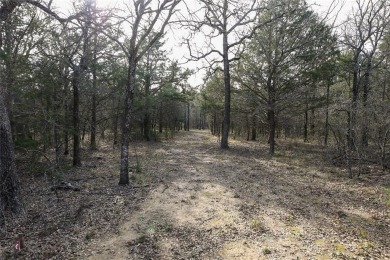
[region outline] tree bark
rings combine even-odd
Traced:
[[[221,149],[228,149],[229,147],[228,141],[230,126],[231,94],[230,72],[229,51],[228,39],[227,24],[227,16],[228,2],[229,1],[225,0],[223,8],[224,8],[223,13],[223,33],[222,31],[223,37],[223,57],[224,79],[225,96],[224,99],[224,114],[222,134],[221,141]]]
[[[350,120],[348,132],[348,146],[349,144],[351,150],[355,150],[356,146],[356,124],[357,106],[358,104],[359,86],[360,69],[359,58],[361,53],[361,49],[359,47],[355,52],[353,60],[354,66],[353,72],[352,93],[352,100],[351,105]]]
[[[310,135],[313,137],[315,137],[315,109],[313,108],[311,108],[310,129]]]
[[[326,104],[325,121],[324,139],[324,145],[326,146],[328,145],[329,127],[329,114],[330,96],[330,84],[331,83],[327,82],[326,97]]]
[[[257,135],[256,120],[256,118],[254,114],[252,117],[252,124],[251,139],[252,141],[256,141]]]
[[[163,132],[163,106],[161,101],[160,103],[160,108],[158,114],[159,112],[159,130],[158,130],[161,135]]]
[[[269,76],[267,80],[268,102],[268,110],[267,115],[269,127],[269,153],[272,157],[273,156],[275,152],[275,144],[276,144],[275,140],[277,121],[275,113],[276,107],[276,97],[275,80],[273,77],[276,68],[274,66],[269,73]]]
[[[9,209],[15,213],[22,213],[24,210],[20,194],[18,181],[17,176],[15,172],[15,167],[14,163],[15,159],[14,154],[14,148],[10,123],[7,112],[6,104],[4,102],[2,89],[0,89],[0,228],[4,222],[4,211]]]
[[[5,34],[5,43],[4,47],[5,53],[7,57],[4,62],[5,66],[4,65],[5,71],[5,93],[4,93],[6,105],[7,110],[11,128],[17,134],[13,137],[15,141],[18,137],[17,135],[18,131],[15,131],[15,126],[13,114],[14,93],[15,73],[15,58],[13,52],[13,45],[14,45],[13,41],[12,22],[8,20],[4,22]]]
[[[93,66],[92,75],[92,90],[91,111],[91,119],[90,140],[90,148],[91,150],[95,150],[97,149],[96,136],[97,130],[96,132],[97,126],[97,79],[96,68],[96,64]],[[94,58],[95,62],[96,62],[96,51],[94,54]]]
[[[20,213],[24,212],[21,196],[20,197],[19,185],[15,171],[15,161],[13,140],[11,126],[6,104],[4,98],[5,91],[3,90],[4,86],[0,85],[0,232],[5,223],[4,211],[9,209],[15,213]],[[0,34],[2,34],[4,27],[4,23],[6,23],[14,9],[20,4],[16,1],[2,1],[0,7]],[[0,49],[2,46],[3,41],[0,41]]]
[[[230,83],[230,79],[229,64],[227,54],[224,57],[224,74],[225,88],[224,109],[224,114],[223,125],[221,143],[221,148],[224,149],[228,149],[229,147],[228,141],[230,126],[230,111],[231,106],[230,102],[231,98]]]
[[[367,108],[368,110],[368,99],[370,84],[371,73],[372,67],[372,57],[371,55],[368,57],[366,71],[364,76],[363,93],[362,97],[363,111],[362,132],[361,139],[361,143],[363,147],[367,147],[368,145],[369,132],[368,125],[369,118]]]
[[[64,138],[64,155],[69,155],[69,124],[68,126],[70,110],[69,107],[68,102],[69,101],[65,100],[64,110],[64,125],[65,127],[63,132]],[[67,96],[66,94],[65,97]]]
[[[150,114],[150,98],[151,78],[151,74],[150,76],[151,71],[149,71],[145,77],[145,100],[146,98],[145,106],[145,110],[143,126],[143,134],[144,138],[146,141],[150,141],[150,131],[151,133],[150,127],[151,123]],[[149,56],[148,58],[148,68],[149,66]]]
[[[86,20],[82,28],[82,55],[78,65],[73,64],[73,71],[74,71],[72,84],[73,82],[73,125],[74,129],[73,140],[73,166],[81,166],[81,156],[80,125],[80,112],[79,108],[80,104],[80,95],[79,93],[81,84],[84,77],[85,71],[88,69],[90,57],[89,35],[89,31],[91,27],[91,14],[92,2],[87,2],[85,7],[85,11],[87,14]]]
[[[80,135],[80,127],[79,106],[79,89],[81,78],[80,68],[78,67],[74,70],[73,81],[72,79],[73,93],[73,166],[77,166],[75,167],[81,166],[81,159],[80,148],[81,144]]]
[[[304,141],[305,143],[308,142],[308,108],[306,103],[306,107],[304,115]]]
[[[113,124],[113,133],[114,137],[113,144],[113,148],[115,148],[118,143],[118,124],[120,120],[119,119],[120,109],[120,105],[121,101],[119,96],[117,102],[115,114]]]
[[[190,104],[191,103],[187,102],[186,107],[186,118],[185,120],[186,124],[185,131],[190,131]]]
[[[124,109],[124,113],[122,123],[122,133],[121,152],[120,175],[119,185],[129,185],[129,161],[128,157],[129,153],[129,138],[130,132],[131,114],[131,110],[133,101],[134,93],[134,88],[136,80],[136,66],[137,64],[135,55],[131,54],[129,58],[128,71],[128,76],[125,97]]]
[[[97,32],[94,33],[93,46],[93,57],[92,78],[92,86],[91,115],[90,136],[90,149],[93,150],[97,150],[96,136],[97,132],[97,64],[98,66],[97,53],[98,49],[97,48]],[[91,5],[91,11],[95,11],[96,6],[96,2],[92,2]],[[92,14],[87,17],[93,20],[92,15]],[[87,24],[90,25],[90,22]]]
[[[269,153],[271,156],[274,155],[275,151],[275,147],[276,141],[275,143],[276,127],[276,120],[275,111],[272,109],[271,108],[268,112],[269,131]]]
[[[60,123],[59,112],[61,107],[57,96],[57,90],[55,89],[54,88],[52,104],[53,102],[53,116],[54,120],[53,125],[53,137],[55,152],[56,164],[57,166],[61,164],[62,160],[61,146]]]
[[[93,93],[92,96],[91,118],[90,141],[90,149],[93,150],[97,150],[96,136],[97,130],[96,132],[97,126],[97,100],[96,93]],[[95,76],[93,80],[95,82],[96,80]],[[93,83],[93,85],[96,85],[96,83]]]

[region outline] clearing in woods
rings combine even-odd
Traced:
[[[390,227],[389,208],[381,200],[381,188],[368,180],[354,181],[339,177],[344,174],[341,169],[331,170],[334,166],[327,167],[322,161],[321,152],[310,146],[292,147],[284,154],[272,159],[266,157],[266,147],[262,147],[257,143],[232,141],[230,151],[218,150],[217,140],[209,136],[207,132],[194,131],[187,133],[181,133],[172,140],[153,147],[144,147],[142,151],[142,167],[145,167],[144,178],[157,180],[138,207],[122,225],[117,235],[109,235],[93,244],[97,250],[89,259],[305,259],[363,258],[368,256],[373,258],[390,259],[390,241],[388,232]]]
[[[217,140],[206,131],[194,131],[180,132],[173,139],[157,143],[132,143],[132,162],[138,162],[131,175],[132,183],[138,186],[118,187],[118,152],[107,146],[86,158],[83,167],[69,171],[60,178],[79,187],[81,191],[59,191],[55,194],[50,191],[51,181],[44,182],[44,178],[22,181],[31,185],[23,191],[28,213],[27,218],[10,223],[8,237],[0,238],[2,255],[23,259],[251,259],[390,259],[390,185],[390,175],[370,167],[371,172],[358,180],[347,180],[344,170],[328,163],[323,148],[315,145],[280,141],[278,154],[273,158],[267,157],[267,146],[258,142],[230,141],[231,150],[220,150]],[[19,254],[12,254],[16,232],[25,234],[26,249]]]

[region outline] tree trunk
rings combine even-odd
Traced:
[[[97,130],[97,73],[96,69],[97,61],[96,53],[97,45],[97,40],[95,35],[94,44],[94,65],[92,69],[92,86],[91,115],[90,136],[90,149],[92,150],[96,150],[97,148],[96,138]]]
[[[4,211],[9,209],[15,213],[20,213],[24,212],[21,196],[20,197],[19,185],[15,169],[15,163],[13,139],[9,115],[8,116],[7,106],[4,99],[5,90],[0,84],[0,232],[5,223]],[[7,20],[14,9],[18,6],[18,2],[13,1],[11,2],[1,4],[0,22],[7,23]],[[0,23],[0,35],[3,30]],[[2,42],[0,39],[0,49],[2,49]]]
[[[14,122],[13,114],[14,94],[15,70],[15,58],[13,52],[14,44],[12,26],[12,21],[8,20],[4,22],[5,34],[5,42],[4,49],[6,57],[4,60],[5,78],[5,91],[4,95],[9,119],[11,128],[14,130],[14,134],[17,134],[13,137],[15,141],[19,132],[16,130],[16,126]]]
[[[120,176],[119,185],[129,185],[129,157],[128,159],[129,151],[129,139],[130,129],[131,115],[132,117],[131,110],[133,101],[136,72],[136,58],[134,54],[129,56],[128,72],[128,76],[125,97],[124,109],[124,113],[122,123],[122,132],[121,153],[120,172]]]
[[[276,81],[274,77],[274,75],[276,72],[276,68],[277,67],[273,66],[268,73],[267,85],[268,99],[268,108],[267,115],[269,130],[269,137],[268,141],[269,145],[269,153],[272,157],[273,156],[275,152],[275,147],[276,121],[276,117],[275,113],[276,109],[276,90],[275,84],[276,86]]]
[[[118,142],[118,129],[119,117],[120,103],[121,101],[119,97],[118,98],[116,109],[116,112],[114,117],[113,128],[113,133],[114,137],[113,144],[113,148],[115,148]]]
[[[272,109],[271,108],[268,112],[269,131],[269,153],[270,155],[274,155],[275,151],[275,147],[276,141],[275,143],[276,127],[276,122],[275,111]]]
[[[55,153],[56,164],[57,166],[61,164],[62,160],[61,146],[60,127],[60,117],[59,119],[60,104],[57,95],[57,89],[55,89],[54,88],[52,104],[53,102],[53,116],[54,120],[53,125],[53,134]]]
[[[330,84],[331,83],[327,82],[326,97],[326,104],[325,121],[324,139],[324,145],[326,146],[328,145],[329,127],[329,114],[330,96]]]
[[[256,119],[256,117],[254,114],[252,117],[252,126],[251,139],[252,141],[256,141],[257,135]]]
[[[75,167],[81,166],[81,159],[80,148],[81,144],[80,135],[80,127],[79,106],[79,88],[81,80],[81,75],[79,66],[74,69],[73,81],[72,79],[73,93],[73,166],[77,166]]]
[[[249,141],[250,139],[250,129],[251,129],[249,121],[249,116],[246,116],[246,125],[245,123],[246,127],[246,134],[247,132],[246,136],[246,140]]]
[[[304,115],[304,141],[305,143],[308,142],[308,110],[307,105],[306,103],[306,107]]]
[[[150,115],[148,111],[144,114],[143,129],[143,134],[144,138],[146,141],[150,141],[151,140],[150,137]]]
[[[96,117],[97,109],[97,98],[95,93],[93,93],[92,98],[91,117],[90,142],[90,149],[92,150],[96,150],[97,148],[96,138],[97,120],[97,115]],[[95,78],[94,81],[96,80]]]
[[[351,159],[353,147],[351,144],[352,126],[351,127],[352,122],[351,111],[348,111],[347,120],[348,129],[347,130],[347,143],[345,146],[345,151],[346,163],[348,175],[348,176],[351,180],[353,177],[352,167],[351,163]]]
[[[362,128],[361,143],[363,147],[367,147],[368,145],[369,131],[368,127],[369,117],[367,109],[368,109],[368,97],[370,85],[370,81],[372,66],[372,60],[371,56],[369,56],[367,62],[366,72],[364,76],[363,93],[362,99],[363,107],[363,115]]]
[[[213,135],[217,135],[217,114],[218,113],[214,112],[213,121],[213,126],[212,133]]]
[[[159,132],[160,134],[163,133],[163,107],[162,102],[160,102],[159,117]]]
[[[3,93],[1,88],[0,91],[0,229],[4,224],[4,210],[10,210],[15,213],[21,213],[24,211],[21,198],[19,189],[19,185],[15,171],[15,166],[14,149],[11,129],[10,122],[8,117],[6,105],[3,98]]]
[[[61,152],[61,144],[60,131],[59,127],[58,122],[55,122],[54,125],[54,130],[53,128],[54,134],[54,143],[55,151],[56,165],[60,165],[62,161],[62,156],[63,156]]]
[[[63,132],[64,138],[64,155],[69,155],[69,107],[68,102],[69,101],[65,100],[64,110],[64,125],[65,127]],[[66,94],[65,98],[67,96]]]
[[[147,66],[149,71],[148,72],[145,76],[145,110],[143,126],[143,134],[144,138],[146,141],[150,141],[150,136],[151,128],[150,130],[151,125],[150,106],[150,95],[151,81],[151,77],[150,73],[152,73],[149,63],[149,55],[147,58]]]
[[[355,150],[356,146],[356,120],[359,90],[359,86],[360,68],[359,59],[361,51],[362,50],[358,49],[355,51],[354,60],[353,58],[354,66],[353,74],[352,91],[352,99],[350,116],[350,120],[348,132],[348,146],[349,144],[351,150]]]
[[[222,149],[228,149],[229,147],[228,141],[230,125],[231,94],[230,75],[230,68],[228,51],[228,43],[227,22],[227,18],[226,14],[227,10],[227,1],[225,0],[224,3],[224,15],[223,20],[224,18],[223,27],[223,56],[224,78],[225,93],[224,106],[224,113],[223,126],[222,130],[221,145],[220,143]]]
[[[189,131],[190,129],[190,104],[189,102],[185,105],[187,106],[187,110],[186,123],[186,131]]]
[[[313,138],[315,135],[315,109],[313,108],[312,107],[311,112],[310,128],[310,134]]]

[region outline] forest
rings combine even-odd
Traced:
[[[0,0],[0,259],[390,259],[390,56],[390,3],[386,0],[328,1],[324,12],[313,0],[133,0],[113,1],[91,0]]]

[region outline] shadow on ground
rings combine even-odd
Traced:
[[[219,151],[216,139],[201,131],[193,131],[189,133],[181,133],[173,140],[159,144],[140,147],[138,151],[142,158],[143,178],[154,183],[153,187],[138,206],[138,210],[131,215],[131,220],[124,223],[118,235],[95,243],[97,250],[89,259],[103,259],[114,256],[118,259],[308,259],[364,258],[385,259],[390,258],[390,240],[387,232],[390,226],[389,209],[385,202],[383,186],[345,179],[342,172],[337,172],[323,161],[323,155],[319,147],[305,146],[305,152],[300,145],[285,145],[285,150],[272,159],[266,155],[266,147],[254,142],[232,141],[230,151]]]

